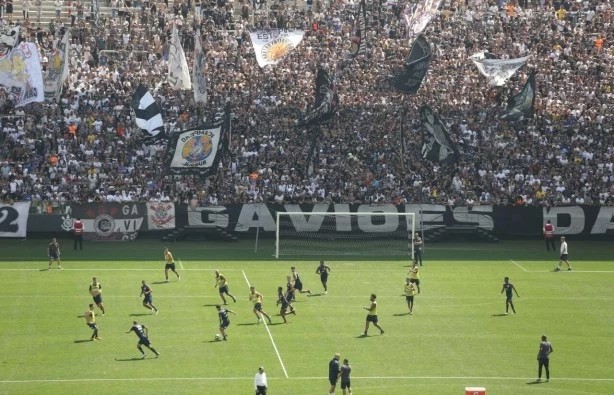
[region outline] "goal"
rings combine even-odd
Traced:
[[[415,229],[415,213],[403,213],[379,211],[367,212],[277,212],[275,253],[275,257],[286,256],[368,256],[407,257],[413,258],[414,254],[412,239]]]

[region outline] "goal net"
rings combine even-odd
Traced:
[[[372,256],[403,257],[409,258],[414,256],[412,237],[415,231],[415,213],[362,212],[277,212],[275,257],[286,256]]]

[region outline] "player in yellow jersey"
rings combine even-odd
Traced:
[[[92,342],[94,340],[101,340],[98,336],[98,328],[96,323],[94,307],[94,304],[89,304],[89,309],[85,312],[84,316],[86,321],[86,323],[93,331],[91,338]]]
[[[261,315],[264,315],[268,320],[270,325],[272,322],[270,317],[262,308],[263,295],[256,291],[254,286],[250,286],[250,290],[249,299],[254,305],[253,309],[253,313],[255,314],[258,319],[258,323],[262,322],[261,321]]]
[[[419,270],[418,263],[414,262],[408,273],[411,284],[412,282],[416,287],[418,295],[420,292],[420,285]]]
[[[172,253],[170,252],[169,248],[165,248],[164,250],[165,270],[165,278],[167,283],[169,281],[168,277],[168,273],[169,269],[176,274],[176,275],[179,281],[180,280],[180,276],[178,272],[177,273],[176,268]]]
[[[216,282],[214,286],[218,288],[219,294],[222,300],[223,300],[223,304],[226,306],[227,302],[224,295],[225,294],[229,296],[233,299],[233,302],[236,302],[236,298],[231,294],[229,292],[228,284],[227,280],[224,275],[219,272],[219,270],[215,270],[215,274]]]
[[[92,282],[89,286],[89,292],[93,298],[94,301],[97,306],[101,309],[103,317],[105,314],[105,309],[103,304],[102,295],[102,286],[100,282],[98,282],[96,277],[93,277]]]
[[[375,326],[380,330],[380,334],[384,335],[384,331],[378,323],[377,307],[376,296],[375,294],[371,294],[370,298],[370,302],[371,302],[369,307],[362,307],[369,312],[368,313],[366,319],[364,332],[363,332],[362,336],[367,336],[368,329],[371,322]]]
[[[412,315],[413,313],[414,296],[416,293],[416,288],[414,284],[410,280],[410,278],[406,278],[406,282],[404,288],[405,295],[407,303],[409,310],[409,315]]]

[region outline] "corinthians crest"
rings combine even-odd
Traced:
[[[175,207],[173,203],[163,202],[150,202],[147,204],[148,222],[149,220],[148,226],[150,230],[161,229],[175,229]]]

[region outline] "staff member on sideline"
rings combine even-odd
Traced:
[[[82,250],[83,248],[83,237],[84,225],[80,218],[77,218],[73,223],[74,246],[74,250],[77,250],[77,245],[79,245],[79,249]]]
[[[329,378],[330,388],[328,394],[330,395],[334,395],[335,390],[337,382],[340,376],[340,354],[336,353],[329,363]]]
[[[415,232],[413,240],[414,250],[414,262],[419,263],[420,266],[423,266],[423,254],[422,249],[423,245],[423,241],[418,232]]]
[[[558,264],[558,265],[555,269],[555,271],[560,271],[561,269],[561,265],[564,261],[565,262],[567,266],[567,270],[570,271],[572,270],[571,266],[568,259],[568,246],[565,237],[561,237],[560,252],[560,258]]]
[[[267,389],[268,387],[266,374],[263,367],[262,366],[258,368],[258,372],[255,375],[254,381],[255,395],[266,395]]]
[[[550,251],[552,248],[552,251],[556,251],[555,243],[554,238],[554,226],[552,225],[550,220],[547,220],[547,222],[543,227],[543,233],[546,245],[547,251]]]

